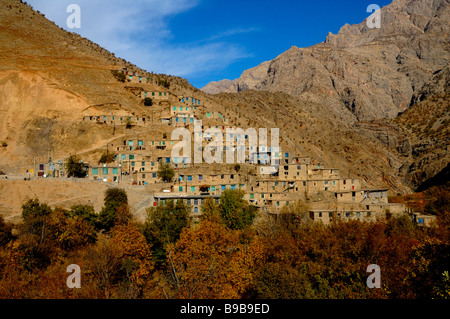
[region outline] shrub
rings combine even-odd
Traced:
[[[116,77],[117,80],[121,82],[125,82],[126,79],[125,74],[124,74],[121,72],[117,70],[111,70],[112,74]]]
[[[100,159],[98,163],[102,164],[106,163],[110,163],[114,161],[115,155],[116,154],[105,153],[103,154],[102,154]]]
[[[153,101],[152,98],[148,97],[147,96],[144,100],[144,105],[147,106],[151,106],[153,105]]]
[[[134,126],[132,121],[129,119],[127,119],[126,125],[126,129],[130,129]]]

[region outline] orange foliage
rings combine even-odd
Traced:
[[[169,264],[172,268],[174,296],[178,298],[239,298],[252,281],[250,269],[259,250],[257,244],[246,247],[239,242],[239,232],[230,230],[217,222],[205,220],[198,227],[185,229],[182,233],[180,239],[176,244],[168,247],[168,254]]]

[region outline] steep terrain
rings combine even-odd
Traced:
[[[292,48],[271,61],[267,61],[256,67],[243,72],[241,77],[233,81],[221,81],[209,84],[201,90],[209,93],[228,92],[237,92],[252,89],[283,92],[325,104],[331,111],[341,115],[348,122],[355,120],[369,120],[394,117],[408,107],[414,94],[425,84],[436,71],[442,69],[449,61],[450,6],[448,0],[396,0],[390,5],[381,9],[381,29],[369,29],[365,21],[360,24],[351,26],[346,23],[337,35],[329,34],[324,42],[308,48]]]
[[[448,84],[450,13],[449,0],[395,0],[381,10],[381,29],[368,29],[366,21],[356,25],[344,25],[337,35],[329,34],[324,42],[308,48],[293,47],[273,60],[243,72],[241,77],[233,81],[225,80],[210,83],[201,90],[210,94],[241,92],[248,90],[283,92],[322,106],[313,112],[322,118],[331,118],[335,126],[345,127],[348,134],[363,136],[374,143],[380,143],[379,151],[384,150],[390,154],[387,158],[391,169],[386,174],[395,175],[411,188],[415,188],[445,168],[449,162],[448,147],[449,138],[448,127]],[[429,124],[438,135],[426,135],[416,127],[415,131],[410,130],[415,124],[413,114],[421,114],[424,129]],[[334,148],[328,148],[322,143],[318,143],[329,152]],[[341,137],[329,135],[333,142]],[[329,127],[321,126],[318,130],[327,131]],[[390,121],[403,113],[396,121]],[[357,164],[350,160],[350,166]]]
[[[441,40],[447,37],[448,17],[448,1],[419,1],[433,9],[422,17],[410,18],[401,7],[391,7],[394,13],[403,12],[405,25],[427,23],[417,35],[418,47],[423,47],[416,57],[408,50],[409,38],[403,41],[404,48],[388,46],[384,35],[376,36],[379,31],[347,26],[336,36],[329,36],[325,43],[306,49],[293,48],[276,59],[244,72],[242,80],[219,83],[215,93],[227,91],[231,92],[211,95],[192,87],[185,79],[147,72],[75,34],[66,32],[19,0],[1,0],[0,5],[0,141],[5,141],[5,146],[0,146],[0,170],[12,175],[25,173],[35,161],[45,162],[49,158],[62,159],[71,154],[79,154],[84,160],[95,162],[112,141],[137,136],[144,139],[162,138],[165,133],[169,136],[173,128],[159,122],[160,108],[144,106],[142,100],[135,95],[129,85],[119,82],[110,72],[124,67],[151,78],[150,88],[166,90],[159,80],[169,81],[171,94],[191,96],[201,100],[207,109],[220,110],[232,126],[244,127],[280,128],[281,145],[304,156],[311,156],[314,162],[341,169],[343,176],[361,177],[368,185],[388,186],[398,193],[408,192],[444,169],[448,161],[448,132],[441,127],[448,127],[448,71],[448,42]],[[0,186],[1,198],[0,214],[16,216],[20,201],[28,197],[26,189],[50,203],[69,205],[76,198],[87,195],[76,183],[62,181],[56,192],[37,191],[45,184],[24,181]],[[152,119],[151,125],[129,129],[81,121],[85,115],[113,113],[145,115]],[[93,198],[83,197],[83,204],[90,200],[99,208],[105,187],[95,187],[95,183],[86,186]],[[136,211],[144,211],[146,197],[129,189]],[[344,33],[353,29],[376,40],[358,42],[358,32],[352,42]],[[425,107],[429,121],[416,129],[416,114],[422,113]],[[431,122],[429,107],[435,108],[435,119],[431,127],[436,133],[424,135]],[[405,112],[396,120],[391,119],[410,105],[411,101],[420,102]],[[406,59],[396,59],[403,50]],[[402,30],[398,30],[398,39],[403,38]],[[431,54],[429,48],[436,46],[436,52]]]

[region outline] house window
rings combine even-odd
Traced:
[[[250,195],[250,199],[254,199],[254,193],[251,193]]]
[[[179,192],[183,192],[183,186],[179,186]]]
[[[187,176],[187,181],[192,181],[192,176],[190,175]]]
[[[157,177],[157,173],[152,173],[152,177],[155,178]]]
[[[98,168],[92,168],[92,174],[94,175],[98,175]]]
[[[194,205],[198,205],[198,199],[194,199]]]
[[[191,186],[191,192],[195,192],[195,186]]]
[[[237,185],[231,185],[231,189],[234,190],[235,190],[236,186]]]
[[[198,206],[195,206],[194,209],[194,213],[198,213]]]
[[[215,186],[211,186],[211,191],[215,191]]]
[[[261,193],[261,199],[264,199],[265,195],[264,193]]]
[[[198,175],[198,177],[199,181],[203,180],[203,176],[202,175]]]
[[[226,189],[226,185],[221,185],[221,191],[225,191]]]
[[[118,175],[118,168],[113,168],[113,175]]]
[[[108,175],[108,168],[103,168],[102,171],[103,176],[104,175]]]

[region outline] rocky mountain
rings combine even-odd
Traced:
[[[162,106],[145,107],[142,100],[133,93],[145,86],[149,90],[166,90],[175,95],[191,96],[201,100],[206,108],[220,111],[230,125],[241,127],[280,128],[281,143],[287,149],[312,158],[313,162],[340,169],[342,176],[360,177],[368,186],[387,186],[397,193],[407,193],[436,176],[445,176],[445,168],[449,164],[448,135],[448,74],[448,1],[397,1],[383,9],[383,24],[397,25],[396,33],[379,30],[365,30],[364,25],[346,26],[336,35],[329,35],[325,42],[310,48],[292,48],[275,59],[243,72],[241,79],[210,84],[209,94],[192,87],[185,79],[147,72],[80,36],[63,30],[20,0],[1,0],[0,9],[0,170],[12,175],[25,173],[37,161],[46,162],[50,156],[57,160],[75,153],[87,161],[95,162],[113,141],[136,136],[146,140],[159,139],[170,135],[173,128],[158,121]],[[101,207],[104,190],[91,185],[92,195],[80,190],[80,185],[73,183],[58,187],[56,199],[55,191],[41,185],[16,182],[13,189],[0,189],[0,214],[10,214],[11,207],[19,207],[22,200],[33,193],[57,206],[74,202]],[[93,114],[109,114],[117,112],[130,115],[144,115],[153,120],[147,127],[136,126],[130,129],[83,121],[83,116]],[[151,84],[122,83],[110,72],[124,67],[149,77]],[[144,207],[146,195],[130,190],[130,196],[135,207]],[[160,86],[167,82],[170,88]]]
[[[450,161],[448,122],[449,114],[448,75],[450,56],[449,48],[450,9],[449,0],[394,0],[391,4],[381,9],[381,29],[369,29],[366,20],[356,25],[344,25],[338,34],[329,34],[324,42],[308,48],[293,47],[274,59],[243,72],[240,78],[209,83],[202,90],[210,94],[252,91],[282,92],[321,106],[314,109],[312,116],[328,119],[343,132],[378,144],[377,151],[384,152],[389,168],[385,173],[400,179],[404,185],[415,188],[445,170]],[[341,145],[342,139],[334,134],[328,136],[333,145]],[[329,132],[329,127],[321,126],[319,130]],[[335,148],[331,146],[327,150],[329,154]],[[348,161],[353,165],[360,165],[352,160]],[[319,141],[321,148],[326,143]]]
[[[322,103],[347,122],[371,120],[385,118],[392,118],[410,106],[412,97],[417,93],[436,71],[442,69],[449,61],[450,6],[448,0],[394,0],[391,4],[381,9],[381,29],[369,29],[365,21],[356,25],[344,25],[336,36],[330,33],[324,42],[308,48],[293,47],[271,61],[267,61],[256,67],[243,72],[241,77],[233,81],[225,80],[208,84],[202,90],[208,93],[229,92],[238,92],[249,89],[274,91],[280,91],[312,101]]]

